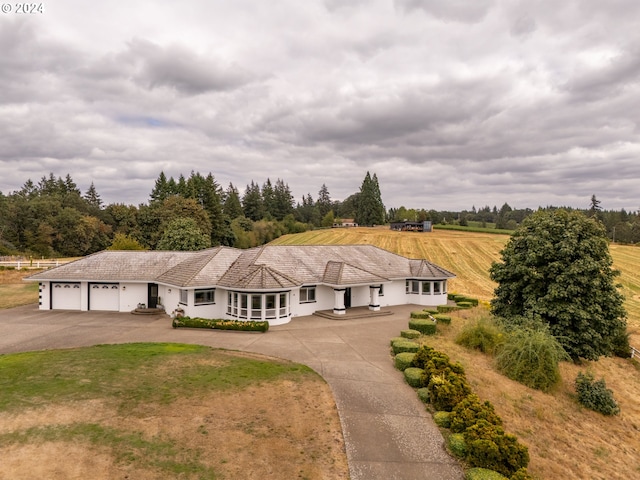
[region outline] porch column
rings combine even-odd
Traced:
[[[344,315],[346,312],[344,301],[345,289],[334,289],[334,303],[333,314],[340,315]]]
[[[369,310],[374,311],[378,311],[380,310],[379,299],[380,285],[376,286],[371,286],[369,287],[370,291],[370,297]]]

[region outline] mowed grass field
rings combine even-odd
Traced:
[[[529,470],[537,479],[600,479],[604,480],[640,478],[640,368],[637,362],[618,358],[606,358],[580,365],[565,362],[561,364],[562,382],[554,392],[544,393],[528,388],[501,375],[494,369],[492,357],[455,344],[455,336],[467,324],[489,314],[486,305],[477,309],[455,313],[451,326],[440,325],[438,334],[425,340],[431,346],[447,353],[452,360],[461,362],[474,389],[482,399],[492,402],[504,422],[506,431],[515,434],[529,449],[531,459]],[[458,277],[449,284],[449,291],[473,295],[484,300],[490,300],[495,286],[487,274],[491,263],[497,260],[510,236],[502,235],[439,230],[429,233],[396,232],[381,228],[354,228],[313,231],[279,238],[272,244],[372,244],[409,257],[427,259],[455,273]],[[610,250],[614,261],[614,267],[621,271],[619,279],[624,294],[632,345],[640,348],[640,247],[613,245]],[[581,407],[576,400],[574,382],[578,372],[592,371],[597,379],[604,378],[621,408],[621,415],[608,417]]]

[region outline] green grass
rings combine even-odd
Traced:
[[[0,356],[0,411],[17,410],[49,403],[107,397],[117,403],[117,407],[129,409],[146,402],[170,403],[179,397],[194,395],[206,390],[228,390],[275,379],[286,374],[312,372],[307,367],[295,364],[266,362],[250,358],[229,356],[222,351],[217,351],[201,346],[174,344],[127,344],[123,345],[105,345],[79,349],[32,352]],[[174,368],[168,361],[174,355],[189,356],[189,361]],[[212,357],[217,362],[214,368],[211,364]]]

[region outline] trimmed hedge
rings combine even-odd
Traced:
[[[418,330],[409,329],[407,330],[402,330],[401,333],[401,337],[403,338],[412,339],[419,338],[421,334]]]
[[[447,440],[447,445],[452,454],[457,457],[463,459],[466,457],[467,448],[466,447],[466,443],[462,434],[458,433],[454,433],[449,436]]]
[[[449,305],[438,305],[437,307],[437,311],[440,313],[448,313],[453,311],[458,310],[458,307],[457,306]]]
[[[436,322],[448,325],[451,324],[451,316],[441,314],[437,314],[435,315],[434,316],[434,320],[435,318]]]
[[[398,355],[399,353],[406,352],[410,352],[414,353],[418,351],[419,345],[414,342],[404,338],[400,338],[400,339],[393,342],[391,346],[394,355]]]
[[[450,426],[451,420],[451,416],[450,412],[442,411],[438,411],[433,414],[433,418],[436,425],[442,428],[449,428]]]
[[[429,403],[429,393],[427,387],[422,387],[424,388],[418,388],[417,390],[417,394],[420,400],[424,403]]]
[[[408,367],[410,368],[405,369],[404,372],[405,379],[411,387],[417,388],[421,386],[422,377],[425,372],[421,369],[413,367]]]
[[[508,480],[506,477],[499,473],[488,469],[482,468],[470,468],[465,473],[465,480]]]
[[[403,341],[408,340],[404,337],[392,337],[390,340],[390,346],[393,346],[394,342],[399,341]]]
[[[438,314],[438,310],[436,309],[431,309],[427,308],[429,309],[424,309],[423,311],[428,313],[433,316],[434,315]]]
[[[412,318],[409,322],[409,328],[420,332],[424,335],[432,335],[436,333],[436,323],[429,319],[420,319]]]
[[[473,308],[474,305],[470,302],[465,301],[461,301],[456,303],[457,306],[462,309],[469,309]]]
[[[407,352],[401,352],[396,355],[394,361],[396,369],[403,371],[411,366],[415,353]]]
[[[175,317],[172,322],[172,327],[175,328],[181,327],[214,329],[238,331],[263,332],[267,332],[269,328],[269,323],[266,321],[248,321],[217,319],[207,319],[196,317]]]
[[[424,311],[412,311],[410,314],[410,318],[413,319],[430,319],[431,317],[430,313],[427,312],[423,310]]]
[[[479,302],[479,300],[475,298],[463,296],[459,296],[454,300],[459,307],[461,303],[467,303],[471,304],[472,308],[478,306]]]

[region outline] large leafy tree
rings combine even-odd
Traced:
[[[157,249],[160,250],[197,251],[211,246],[210,236],[200,230],[197,223],[194,219],[185,217],[179,217],[168,223],[162,237],[158,243]]]
[[[494,314],[504,319],[508,323],[545,322],[574,361],[580,358],[595,360],[601,356],[612,354],[620,338],[625,337],[626,315],[623,305],[623,298],[614,281],[619,272],[612,268],[612,259],[609,253],[605,229],[600,222],[579,212],[561,210],[539,211],[524,220],[521,226],[513,235],[502,252],[502,262],[494,263],[490,270],[491,278],[498,283],[491,305]]]

